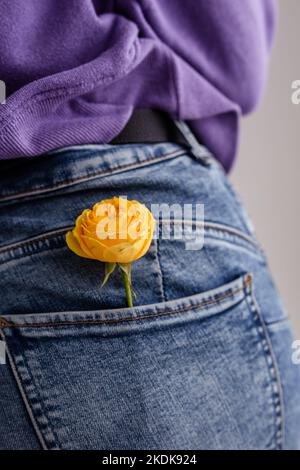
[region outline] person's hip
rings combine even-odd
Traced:
[[[21,386],[42,446],[46,448],[128,448],[271,448],[296,447],[300,432],[296,425],[299,421],[300,405],[295,389],[300,383],[298,368],[292,364],[290,356],[291,337],[288,322],[267,267],[265,257],[253,232],[250,222],[220,166],[204,147],[197,150],[172,143],[124,145],[93,145],[66,149],[23,163],[7,163],[1,174],[0,223],[0,287],[2,295],[0,324],[3,339],[6,343],[16,379]],[[132,280],[137,296],[133,309],[124,308],[123,290],[118,276],[101,289],[104,272],[103,264],[94,260],[81,260],[67,249],[65,235],[81,212],[97,202],[115,195],[137,200],[147,205],[155,215],[157,230],[148,253],[132,266]]]

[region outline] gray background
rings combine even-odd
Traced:
[[[239,155],[231,176],[232,181],[241,196],[256,227],[257,234],[268,256],[273,275],[296,330],[296,336],[300,340],[300,288],[298,284],[300,264],[299,232],[300,228],[299,215],[300,177],[300,105],[293,105],[291,99],[292,92],[291,85],[294,80],[300,80],[300,63],[299,50],[300,0],[279,0],[279,26],[276,40],[272,55],[268,81],[263,100],[256,112],[243,120]]]

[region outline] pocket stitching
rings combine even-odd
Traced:
[[[34,249],[36,243],[42,242],[47,243],[47,241],[55,240],[60,241],[64,236],[68,230],[72,230],[74,227],[70,225],[52,230],[46,232],[8,245],[0,246],[0,256],[11,253],[15,250],[21,249],[22,250],[27,247],[33,247]],[[241,239],[246,243],[252,244],[250,245],[257,250],[259,254],[263,255],[262,251],[257,243],[249,237],[236,229],[212,222],[203,222],[204,229],[208,230],[215,230],[216,232],[227,233],[234,237]],[[196,225],[197,221],[196,221],[186,221],[187,224],[189,222]],[[230,243],[234,243],[230,240],[224,239]],[[48,244],[45,248],[51,248]],[[221,236],[219,240],[224,240]],[[25,252],[22,256],[26,256]],[[30,256],[34,253],[30,252]],[[14,258],[13,253],[12,256]]]
[[[242,298],[246,300],[256,329],[262,346],[262,353],[266,360],[266,368],[269,372],[273,388],[272,398],[274,411],[275,421],[274,448],[282,449],[284,445],[283,426],[283,411],[282,399],[278,391],[281,389],[276,366],[276,362],[264,322],[261,316],[253,291],[253,278],[250,274],[244,276],[243,285],[227,294],[222,295],[228,297],[235,295],[239,291],[243,290],[246,295]],[[55,441],[49,445],[49,439],[47,438],[48,448],[57,448],[58,440]],[[43,425],[44,430],[52,432],[53,430],[51,425],[48,421],[48,424]],[[191,306],[188,308],[197,308],[196,304],[195,306]],[[215,301],[220,300],[220,296],[214,300]],[[41,427],[41,423],[39,419],[39,430]],[[205,302],[214,302],[212,300],[208,300]],[[24,363],[22,367],[27,367]],[[35,326],[33,325],[23,325],[26,326]],[[79,324],[75,321],[75,325]],[[53,326],[49,325],[43,324],[46,326]],[[43,410],[45,417],[45,411]]]
[[[9,361],[11,369],[22,397],[24,405],[28,410],[29,417],[38,439],[43,450],[59,450],[62,448],[57,444],[59,440],[55,431],[52,427],[47,413],[44,407],[44,399],[43,401],[37,392],[33,397],[34,392],[32,391],[28,391],[28,386],[24,377],[24,373],[30,374],[29,383],[31,390],[34,383],[34,390],[39,391],[30,369],[25,353],[18,356],[22,363],[17,366],[13,357],[9,352]],[[42,409],[40,411],[36,408],[37,398],[38,396],[38,403]],[[41,417],[46,419],[46,423],[41,422]],[[48,434],[48,437],[45,437],[44,433]],[[51,436],[49,445],[49,434]],[[8,346],[6,343],[6,347],[8,351]]]
[[[283,397],[280,380],[279,372],[272,346],[267,330],[266,326],[263,319],[253,291],[253,283],[248,283],[245,290],[246,298],[250,312],[252,313],[254,322],[258,333],[261,339],[261,343],[264,355],[265,355],[266,363],[273,389],[272,397],[274,412],[275,422],[274,424],[275,428],[274,441],[276,449],[284,449],[284,414]]]
[[[129,163],[105,170],[103,170],[89,174],[82,175],[75,178],[58,182],[50,186],[43,186],[29,191],[25,191],[17,193],[11,193],[0,198],[0,203],[5,202],[12,200],[16,198],[22,198],[44,194],[50,192],[59,190],[63,188],[71,186],[100,177],[110,176],[121,172],[150,165],[154,162],[158,162],[163,161],[166,159],[175,158],[186,154],[188,149],[179,149],[174,151],[146,159],[145,161],[138,161]]]
[[[155,244],[156,257],[157,263],[160,279],[160,284],[161,296],[162,302],[166,302],[168,300],[166,296],[166,292],[165,285],[164,277],[162,269],[161,261],[161,257],[159,243],[159,239],[155,239],[157,240],[154,240]]]
[[[122,323],[130,321],[135,321],[160,317],[183,313],[187,311],[201,309],[206,306],[215,304],[219,302],[233,297],[240,292],[245,290],[248,285],[252,283],[252,276],[248,274],[244,276],[242,286],[225,294],[221,294],[212,299],[204,300],[196,304],[183,306],[185,307],[154,313],[121,318],[111,319],[88,320],[76,321],[71,321],[36,323],[13,323],[0,316],[0,328],[33,328],[56,327],[71,326],[86,325],[109,324]]]

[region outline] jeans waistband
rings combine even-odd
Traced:
[[[116,145],[104,144],[82,145],[64,148],[33,158],[18,159],[0,162],[0,203],[33,195],[37,193],[45,193],[81,183],[88,180],[139,167],[154,162],[174,158],[189,150],[205,164],[213,158],[208,150],[199,143],[185,123],[181,121],[174,121],[187,140],[187,145],[168,142],[153,144],[128,144]]]

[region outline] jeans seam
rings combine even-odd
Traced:
[[[0,246],[0,255],[3,254],[8,253],[13,250],[20,249],[22,250],[23,247],[29,246],[36,242],[41,242],[47,240],[51,240],[58,239],[64,236],[66,232],[73,229],[74,227],[73,225],[69,225],[64,227],[51,230],[39,235],[34,236],[24,240],[7,245]],[[264,255],[259,245],[256,244],[255,241],[251,241],[250,236],[246,237],[241,233],[239,233],[235,230],[230,230],[231,227],[221,226],[214,223],[207,222],[203,223],[204,230],[213,230],[226,233],[243,240],[251,245],[258,250],[259,254]],[[224,240],[229,243],[233,243],[229,240]],[[158,255],[160,255],[160,251],[158,246]],[[196,222],[192,221],[193,225]],[[32,253],[29,254],[32,255]]]
[[[232,199],[233,203],[237,208],[237,213],[240,221],[245,231],[248,235],[250,237],[254,238],[255,234],[250,230],[247,222],[245,218],[245,216],[244,209],[237,193],[234,189],[232,185],[224,173],[222,171],[223,175],[223,180],[225,187],[230,195]]]
[[[59,440],[56,431],[54,430],[50,424],[51,421],[49,419],[45,408],[43,399],[39,395],[39,393],[37,393],[39,400],[38,402],[41,408],[40,412],[40,416],[42,416],[47,419],[45,420],[47,421],[45,425],[43,425],[52,435],[53,444],[48,445],[48,450],[55,449],[61,449],[60,445],[58,445]],[[31,384],[34,384],[34,387],[37,392],[40,389],[36,386],[35,382],[34,377],[28,364],[26,356],[23,354],[22,356],[25,368],[30,375],[31,379]],[[35,420],[39,421],[39,415]],[[34,409],[34,405],[32,405],[32,409]],[[41,428],[41,423],[39,423],[39,424]],[[44,441],[46,442],[46,440],[44,437]]]
[[[42,433],[39,425],[33,410],[34,410],[34,405],[32,405],[31,400],[28,396],[28,392],[26,390],[26,385],[23,384],[24,380],[25,379],[21,380],[20,376],[20,372],[18,366],[17,366],[13,357],[10,353],[9,346],[4,333],[0,331],[0,336],[2,336],[6,343],[6,348],[11,369],[21,395],[24,404],[29,416],[32,425],[35,431],[37,437],[41,446],[45,450],[49,450],[49,447],[47,447],[46,442]],[[30,369],[29,369],[24,356],[22,355],[21,357],[23,361],[23,366],[31,376],[32,385],[34,383],[34,379],[30,373]],[[53,430],[51,428],[51,432],[54,438]],[[42,405],[40,400],[40,405]]]
[[[21,250],[23,246],[29,245],[35,242],[46,241],[44,240],[59,238],[65,234],[66,234],[68,230],[72,230],[75,226],[68,226],[49,231],[43,234],[38,235],[25,240],[23,240],[14,244],[7,245],[0,247],[0,254],[8,252],[12,250],[21,248]]]
[[[159,273],[160,287],[159,285],[161,296],[161,301],[164,302],[168,299],[166,299],[165,288],[164,276],[163,274],[161,264],[161,259],[159,247],[159,241],[157,238],[155,241],[154,239],[155,245],[155,251],[157,263]]]
[[[269,335],[253,292],[253,283],[249,283],[245,288],[246,299],[250,310],[253,316],[255,326],[257,330],[263,350],[269,375],[272,385],[273,390],[272,394],[274,421],[274,426],[275,430],[274,439],[275,449],[284,449],[284,422],[283,401],[282,390],[280,380],[279,372]]]
[[[127,164],[121,165],[113,168],[79,176],[76,178],[67,179],[53,184],[49,186],[44,186],[34,189],[17,193],[11,193],[0,197],[0,203],[15,199],[38,195],[62,189],[62,188],[78,184],[99,177],[110,176],[118,172],[146,166],[151,164],[154,162],[164,161],[164,159],[173,158],[178,157],[187,153],[187,148],[181,148],[183,149],[178,149],[169,153],[165,153],[161,155],[148,158],[143,161],[132,162]]]
[[[188,305],[180,308],[142,315],[138,315],[133,317],[127,317],[115,319],[97,320],[68,321],[56,322],[34,323],[13,323],[5,319],[0,317],[0,328],[6,329],[7,328],[15,329],[22,328],[33,328],[56,327],[86,325],[109,324],[113,324],[122,323],[130,321],[135,321],[160,317],[183,313],[187,311],[195,310],[218,303],[219,302],[230,298],[245,290],[248,285],[252,283],[252,277],[247,274],[243,280],[243,286],[226,293],[221,294],[212,299],[205,300],[193,305]]]

